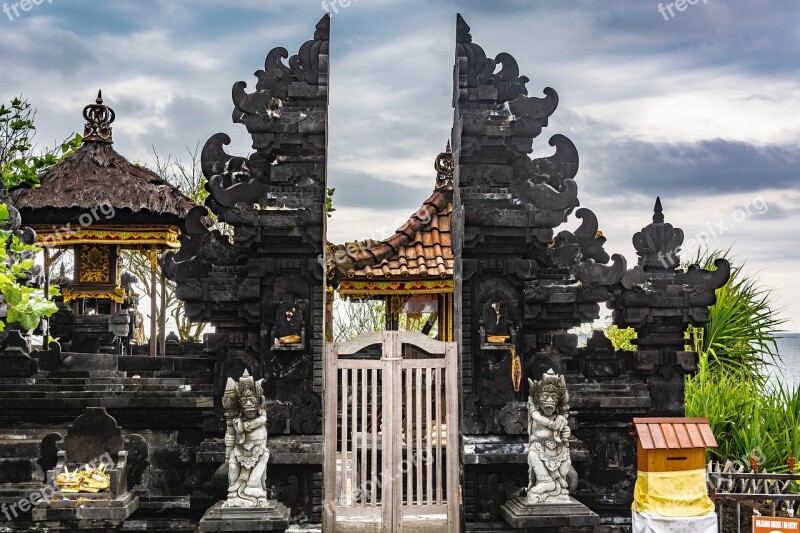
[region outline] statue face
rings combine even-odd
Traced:
[[[258,410],[258,399],[254,396],[243,396],[240,401],[241,407],[246,417],[251,419],[256,417]]]
[[[544,391],[539,394],[539,405],[540,409],[544,415],[549,417],[554,415],[557,409],[558,405],[558,400],[556,392]]]

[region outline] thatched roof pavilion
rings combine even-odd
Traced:
[[[119,270],[119,252],[120,248],[137,249],[149,254],[152,266],[151,332],[156,332],[156,255],[162,249],[179,247],[178,237],[186,214],[196,204],[175,187],[150,170],[131,163],[113,149],[111,125],[116,117],[114,111],[103,103],[102,96],[99,92],[96,102],[85,107],[83,113],[85,120],[83,143],[75,152],[43,173],[38,187],[23,186],[10,190],[9,197],[21,214],[23,223],[37,231],[37,243],[45,247],[45,263],[49,264],[49,248],[75,248],[74,280],[71,287],[61,287],[65,304],[71,302],[78,326],[82,314],[113,315],[136,306],[130,288],[122,287]],[[156,354],[156,334],[151,334],[151,356]],[[164,328],[164,281],[162,276],[162,332]]]

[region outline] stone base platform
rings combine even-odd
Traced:
[[[200,521],[199,530],[202,533],[223,531],[228,532],[261,532],[284,531],[289,527],[290,510],[282,503],[275,500],[268,500],[267,507],[235,507],[227,508],[223,507],[224,501],[218,502],[208,510]]]
[[[112,500],[107,493],[69,493],[70,499],[42,502],[38,504],[32,511],[32,519],[44,527],[55,530],[62,529],[72,530],[79,529],[89,529],[112,528],[120,524],[139,508],[139,497],[130,492],[126,492]]]
[[[525,497],[518,497],[506,502],[501,508],[500,513],[504,520],[515,529],[543,532],[592,532],[599,523],[599,516],[587,507],[571,497],[563,501],[539,503],[529,503]]]

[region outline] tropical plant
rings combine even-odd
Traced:
[[[326,214],[329,219],[332,213],[337,210],[333,206],[333,196],[335,192],[335,188],[326,188],[325,209]]]
[[[754,457],[759,469],[774,472],[788,471],[788,458],[800,455],[800,389],[792,390],[781,382],[770,380],[766,371],[779,356],[774,335],[784,321],[779,316],[780,310],[774,306],[771,291],[761,286],[755,276],[744,271],[744,263],[737,264],[729,251],[712,251],[704,250],[692,262],[711,270],[718,257],[731,261],[731,274],[727,283],[716,291],[717,302],[709,308],[711,320],[702,328],[689,328],[689,336],[694,342],[694,349],[700,353],[698,374],[686,378],[685,399],[686,416],[708,417],[719,447],[709,452],[718,459],[738,461],[748,470]]]
[[[708,417],[719,448],[709,450],[711,456],[722,461],[730,460],[741,463],[746,469],[750,469],[752,456],[758,460],[758,469],[772,472],[788,472],[788,458],[800,456],[800,389],[792,390],[780,382],[749,382],[738,373],[728,368],[712,369],[707,354],[701,354],[698,374],[686,381],[686,417]]]
[[[612,324],[605,328],[605,333],[607,337],[612,343],[615,350],[636,351],[636,347],[632,342],[637,336],[636,331],[632,328],[620,328],[617,326]]]
[[[21,242],[19,236],[13,231],[14,227],[10,223],[9,205],[0,202],[0,229],[0,241],[0,292],[2,296],[0,306],[4,312],[0,317],[0,331],[5,331],[7,325],[17,323],[24,332],[31,331],[38,326],[42,317],[48,317],[57,311],[56,305],[44,297],[43,291],[32,286],[28,281],[35,267],[33,257],[41,248]]]
[[[38,326],[42,318],[51,316],[57,309],[54,303],[46,298],[41,289],[36,288],[31,278],[37,276],[34,257],[42,249],[21,241],[18,232],[18,213],[12,213],[8,203],[0,203],[0,286],[2,315],[0,319],[0,331],[5,330],[7,325],[17,323],[22,331],[31,331]],[[19,97],[12,99],[8,105],[0,105],[0,185],[3,193],[13,187],[24,184],[35,185],[39,183],[39,174],[71,153],[81,144],[80,135],[73,135],[56,147],[37,153],[34,142],[35,130],[34,120],[36,111],[26,99]],[[53,288],[52,293],[57,295],[57,289]]]
[[[702,329],[702,335],[695,335],[700,353],[707,354],[710,371],[720,368],[727,369],[746,377],[749,381],[763,382],[767,367],[773,364],[779,356],[774,335],[785,320],[780,317],[781,309],[775,307],[771,290],[761,285],[755,275],[745,272],[745,262],[738,264],[729,250],[699,251],[694,262],[707,269],[714,269],[714,262],[721,257],[731,262],[731,273],[728,282],[716,291],[717,302],[710,309],[710,320]]]
[[[35,186],[39,184],[39,174],[73,152],[81,145],[82,139],[80,135],[72,135],[55,147],[37,153],[34,141],[36,127],[34,123],[36,111],[27,100],[22,97],[12,98],[9,105],[0,105],[0,177],[6,190],[24,184]]]

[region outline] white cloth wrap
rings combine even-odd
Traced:
[[[717,522],[717,514],[714,512],[698,517],[666,517],[646,512],[640,513],[632,510],[632,533],[718,533]]]

